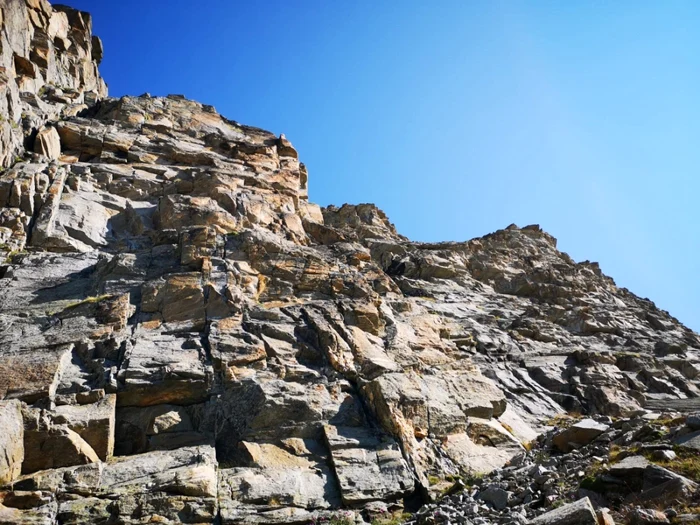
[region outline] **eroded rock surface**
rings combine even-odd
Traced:
[[[102,45],[98,37],[91,35],[91,15],[65,6],[51,5],[45,0],[5,0],[0,7],[0,149],[0,167],[10,167],[27,149],[54,159],[60,152],[60,144],[53,123],[65,116],[77,114],[107,94],[106,85],[99,75],[98,66],[102,58]]]
[[[119,517],[120,523],[302,523],[343,510],[390,508],[437,497],[458,477],[492,471],[522,452],[548,419],[566,411],[615,416],[632,416],[650,403],[692,403],[699,398],[700,338],[652,303],[618,287],[593,262],[574,263],[539,226],[509,227],[468,243],[415,243],[398,234],[383,212],[370,204],[320,208],[308,201],[308,173],[288,139],[226,119],[210,107],[178,96],[109,98],[97,71],[102,45],[90,33],[90,15],[37,0],[14,0],[2,6],[1,97],[0,158],[7,168],[0,176],[0,415],[14,433],[0,436],[0,483],[6,484],[0,516],[7,523],[106,523]]]

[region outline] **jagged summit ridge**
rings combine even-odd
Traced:
[[[8,105],[3,111],[0,157],[7,167],[0,176],[0,423],[0,521],[7,523],[305,523],[344,510],[362,516],[438,497],[460,475],[492,471],[524,451],[550,418],[566,411],[627,417],[650,407],[692,406],[699,395],[700,338],[665,312],[619,287],[592,262],[576,263],[556,248],[556,240],[536,226],[510,227],[468,242],[418,243],[399,235],[384,213],[371,203],[322,208],[308,201],[308,173],[288,139],[226,119],[209,106],[177,96],[108,98],[96,68],[102,47],[90,32],[89,15],[36,0],[14,0],[2,6],[2,56]]]

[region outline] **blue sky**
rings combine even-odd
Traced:
[[[415,240],[467,240],[509,225],[538,223],[559,240],[559,248],[578,260],[594,260],[621,285],[650,300],[696,330],[700,329],[700,212],[697,204],[700,180],[700,1],[490,1],[321,1],[141,0],[64,0],[72,6],[92,12],[95,32],[103,38],[106,54],[101,69],[112,96],[179,93],[211,105],[231,119],[287,135],[310,170],[310,199],[322,205],[373,201],[388,214],[400,232]]]

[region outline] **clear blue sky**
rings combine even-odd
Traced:
[[[558,238],[560,248],[577,260],[594,259],[619,284],[652,301],[698,331],[700,327],[700,212],[697,203],[700,187],[700,1],[493,1],[489,0],[391,1],[268,0],[262,1],[201,0],[63,0],[93,14],[95,32],[103,38],[106,55],[101,69],[112,96],[179,93],[214,106],[228,118],[288,135],[310,170],[310,199],[322,205],[373,202],[385,210],[400,232],[415,240],[467,240],[509,225],[537,223]]]

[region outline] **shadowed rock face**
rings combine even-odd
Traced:
[[[693,406],[698,393],[700,339],[654,304],[618,287],[592,263],[574,263],[539,226],[513,227],[465,243],[414,243],[399,235],[384,214],[370,203],[321,209],[307,200],[307,172],[287,138],[230,121],[210,107],[177,96],[105,98],[106,89],[97,72],[102,46],[90,32],[89,15],[36,0],[15,0],[2,5],[2,46],[0,156],[7,168],[0,176],[0,403],[0,481],[8,489],[0,494],[0,521],[47,523],[212,523],[302,523],[346,509],[398,504],[411,495],[426,498],[439,494],[458,474],[485,472],[500,467],[535,437],[546,419],[565,411],[628,416],[648,404]]]

